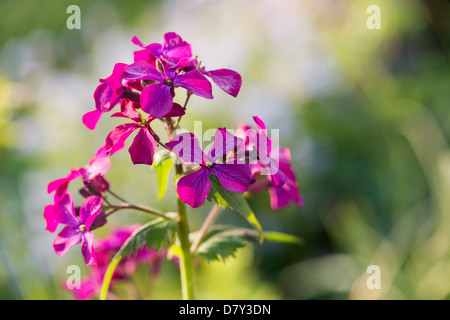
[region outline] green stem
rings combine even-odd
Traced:
[[[165,220],[172,220],[171,218],[165,215],[161,212],[155,209],[154,209],[139,205],[135,205],[127,203],[123,203],[125,204],[109,206],[112,210],[106,213],[106,218],[115,212],[116,212],[120,210],[128,209],[140,211],[144,213],[148,214],[156,218],[161,218]]]
[[[195,299],[194,278],[194,272],[193,261],[192,256],[190,251],[189,230],[188,219],[186,209],[186,204],[177,196],[178,218],[177,220],[178,224],[178,235],[180,242],[181,251],[180,262],[180,271],[182,291],[182,298],[185,300],[191,300]],[[183,169],[181,164],[177,164],[175,167],[177,174],[182,174]]]
[[[121,260],[123,256],[118,256],[112,261],[111,262],[108,267],[105,274],[102,285],[100,297],[100,300],[106,300],[108,292],[112,277],[117,266]]]
[[[195,253],[206,235],[207,232],[209,228],[214,222],[221,210],[221,206],[214,205],[206,219],[199,232],[197,237],[193,243],[190,249],[191,253]]]

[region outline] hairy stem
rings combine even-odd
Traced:
[[[206,219],[203,224],[199,232],[197,237],[193,243],[190,249],[191,253],[195,253],[205,236],[209,228],[214,222],[221,210],[221,207],[219,206],[214,205]]]

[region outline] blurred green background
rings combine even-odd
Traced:
[[[221,126],[232,128],[258,114],[270,128],[280,129],[280,145],[290,147],[305,205],[274,212],[270,208],[267,192],[251,198],[250,203],[264,229],[293,233],[305,239],[302,246],[268,243],[239,251],[236,259],[198,266],[198,299],[446,299],[450,297],[450,88],[450,2],[446,0],[362,0],[204,1],[67,1],[1,0],[0,10],[0,299],[72,299],[72,295],[62,289],[68,265],[79,264],[84,274],[89,273],[77,248],[60,258],[52,250],[53,234],[46,232],[42,208],[53,199],[45,192],[48,181],[67,175],[69,168],[84,166],[119,120],[102,119],[96,132],[89,131],[81,124],[81,116],[94,107],[93,93],[100,79],[108,77],[115,62],[132,63],[132,52],[138,48],[130,42],[135,34],[145,43],[161,42],[164,32],[175,31],[187,40],[208,69],[229,68],[242,73],[243,86],[236,100],[213,87],[215,99],[211,101],[193,97],[183,125],[192,130],[194,121],[203,120],[203,129]],[[127,151],[112,157],[112,167],[107,177],[116,192],[136,202],[167,210],[175,210],[174,193],[171,189],[161,201],[157,199],[155,173],[145,166],[132,166]],[[151,279],[149,299],[180,299],[177,267],[167,263],[158,279]],[[370,30],[366,27],[367,7],[374,4],[381,8],[381,30]],[[81,8],[81,30],[68,30],[66,8],[73,3]],[[381,290],[369,290],[366,285],[369,265],[379,265],[381,272]],[[111,217],[109,226],[146,221],[140,214],[122,212]],[[196,211],[190,209],[191,229],[197,229],[209,210],[208,206]],[[245,224],[236,213],[226,210],[219,217],[218,223]],[[106,228],[99,230],[98,236],[107,235]]]

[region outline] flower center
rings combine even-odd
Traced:
[[[165,81],[165,84],[168,86],[172,86],[172,80],[171,80],[167,77]]]
[[[213,165],[214,164],[210,161],[208,159],[205,163],[205,165],[207,168],[211,168]]]
[[[84,232],[86,231],[86,228],[84,224],[81,224],[79,227],[79,231]]]

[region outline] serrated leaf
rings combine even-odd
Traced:
[[[260,224],[246,200],[241,193],[231,192],[223,189],[218,179],[215,175],[210,175],[211,187],[212,193],[220,195],[219,201],[216,197],[216,202],[224,207],[228,206],[235,211],[241,214],[255,229],[259,235],[259,242],[262,243],[264,238],[263,231]]]
[[[232,226],[224,225],[215,225],[211,226],[208,232],[204,237],[203,242],[212,237],[217,235],[224,236],[235,236],[243,239],[250,242],[259,243],[259,234],[256,230],[244,228],[237,228]],[[303,239],[296,236],[284,233],[273,231],[264,231],[264,239],[271,242],[290,243],[299,245],[303,243]],[[191,234],[193,238],[197,237],[197,234],[195,232]]]
[[[201,257],[208,262],[219,260],[225,260],[230,257],[234,257],[235,253],[238,249],[243,247],[249,243],[245,238],[230,234],[219,233],[210,237],[206,240],[198,247],[197,254]]]
[[[154,161],[152,167],[157,173],[158,189],[158,199],[162,199],[167,189],[168,179],[169,174],[172,167],[173,163],[170,152],[167,150],[163,150],[156,154],[155,153]]]
[[[153,246],[157,250],[164,244],[170,244],[174,237],[176,231],[177,225],[175,221],[169,221],[161,219],[156,219],[144,225],[138,229],[129,237],[116,254],[115,257],[122,256],[126,256],[132,253],[136,254],[137,250],[145,246],[149,249]]]

